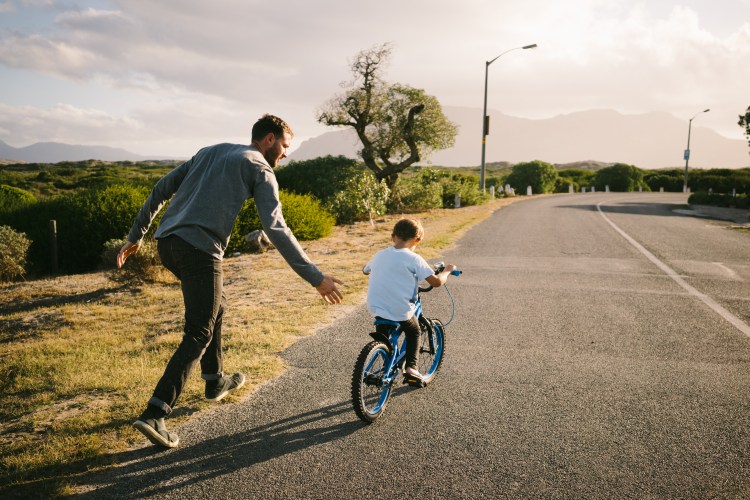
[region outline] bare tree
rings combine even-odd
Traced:
[[[372,170],[378,180],[385,180],[390,189],[394,187],[401,172],[435,151],[453,146],[458,127],[446,118],[437,99],[428,95],[422,90],[399,84],[390,84],[384,81],[381,76],[391,54],[389,43],[356,54],[351,66],[353,81],[341,85],[347,90],[328,101],[318,113],[318,121],[324,125],[353,127],[362,145],[359,154],[368,168]]]

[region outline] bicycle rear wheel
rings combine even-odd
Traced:
[[[362,420],[368,423],[372,423],[385,411],[393,383],[387,383],[383,382],[390,359],[389,347],[378,341],[372,341],[363,348],[356,362],[352,378],[352,400],[355,412]]]
[[[430,382],[434,377],[441,365],[444,357],[445,349],[445,338],[443,325],[437,320],[430,320],[426,318],[420,318],[420,327],[421,333],[419,341],[418,364],[418,369],[426,382]]]

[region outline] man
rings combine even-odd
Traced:
[[[335,277],[323,274],[309,259],[284,221],[278,195],[278,186],[273,170],[286,155],[293,135],[288,125],[278,117],[266,114],[253,125],[251,145],[220,144],[202,149],[191,159],[177,167],[158,181],[136,218],[125,244],[117,255],[117,265],[120,269],[128,257],[137,251],[154,218],[167,200],[171,201],[161,220],[155,236],[161,261],[180,281],[185,305],[184,336],[156,387],[146,409],[133,425],[153,443],[170,448],[178,446],[179,437],[165,428],[164,419],[172,410],[194,366],[200,361],[202,377],[206,382],[205,395],[208,400],[217,401],[244,384],[245,378],[242,373],[224,376],[221,347],[221,334],[225,297],[223,290],[222,260],[235,220],[247,198],[253,197],[262,224],[267,236],[294,271],[316,288],[326,302],[332,304],[340,303],[342,295],[336,285],[343,283]]]

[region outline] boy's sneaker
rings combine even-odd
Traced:
[[[236,373],[229,377],[223,377],[217,380],[211,381],[206,381],[205,397],[209,401],[219,401],[231,392],[242,387],[245,382],[245,376],[241,373]]]
[[[151,443],[168,448],[174,448],[178,446],[179,442],[179,437],[175,434],[168,431],[165,426],[163,418],[146,418],[145,414],[134,422],[133,426],[147,437]]]

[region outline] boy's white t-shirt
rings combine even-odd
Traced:
[[[373,315],[394,321],[404,321],[410,319],[414,313],[418,284],[422,280],[434,274],[434,270],[430,266],[421,256],[407,248],[398,249],[392,246],[376,253],[364,269],[365,274],[369,272],[369,281],[367,301],[368,309]]]

